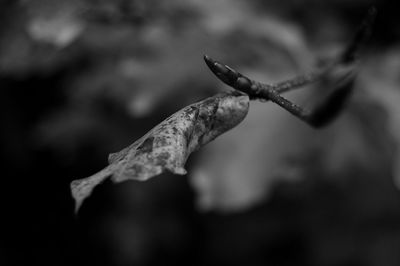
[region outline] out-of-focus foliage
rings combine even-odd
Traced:
[[[398,151],[399,48],[398,17],[392,15],[397,9],[394,0],[378,2],[379,15],[372,44],[377,46],[366,51],[354,95],[345,113],[332,125],[320,131],[313,130],[271,103],[254,103],[244,123],[194,155],[188,163],[189,178],[166,174],[144,183],[132,182],[110,186],[107,182],[96,189],[83,208],[79,220],[73,219],[73,203],[68,186],[74,178],[91,174],[105,165],[105,154],[119,150],[140,137],[174,111],[226,88],[214,78],[202,61],[202,54],[207,53],[260,81],[276,82],[312,68],[321,55],[333,55],[349,40],[370,1],[241,1],[161,0],[139,1],[118,0],[32,1],[0,1],[0,62],[2,138],[3,171],[1,200],[4,204],[1,223],[0,256],[1,265],[89,265],[176,265],[180,263],[187,265],[399,265],[398,247],[400,243],[400,196],[395,184],[399,180]],[[323,97],[324,88],[306,89],[287,94],[291,100],[307,105]],[[194,202],[203,209],[226,212],[199,212]]]
[[[400,51],[398,46],[393,49],[386,51],[372,57],[366,65],[360,82],[362,85],[380,106],[382,106],[386,112],[387,116],[387,130],[389,131],[390,137],[394,140],[397,153],[395,154],[392,169],[393,171],[394,181],[398,188],[400,188],[400,153],[398,152],[400,141],[399,135],[400,129],[400,121],[399,116],[400,112],[399,105],[400,95],[399,91],[400,87]],[[380,139],[376,135],[375,138]]]

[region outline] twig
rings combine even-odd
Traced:
[[[249,95],[250,99],[259,99],[270,100],[282,107],[297,117],[314,127],[321,127],[332,121],[342,110],[353,89],[356,76],[356,66],[361,48],[365,45],[371,33],[371,29],[377,13],[375,8],[371,7],[356,33],[353,39],[344,51],[324,69],[295,77],[291,79],[273,84],[264,84],[251,79],[230,67],[215,60],[206,55],[203,58],[210,69],[221,81],[237,90],[241,91]],[[317,81],[321,82],[321,86],[332,88],[332,92],[310,111],[284,98],[280,94],[291,90],[296,89]]]

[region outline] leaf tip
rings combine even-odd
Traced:
[[[75,202],[75,214],[77,214],[79,210],[85,199],[91,195],[93,190],[96,186],[102,182],[111,175],[112,175],[114,171],[114,165],[110,165],[99,172],[89,177],[72,181],[70,185],[72,197],[74,198]]]
[[[85,179],[79,179],[81,180],[76,180],[72,181],[70,185],[72,197],[73,197],[75,201],[75,205],[74,212],[76,214],[78,213],[80,208],[82,205],[84,200],[91,194],[92,188],[88,186],[86,181],[85,183]]]

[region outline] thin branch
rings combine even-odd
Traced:
[[[259,99],[270,100],[304,121],[314,127],[320,127],[325,125],[332,121],[340,112],[343,108],[353,89],[356,76],[356,66],[361,48],[365,45],[371,33],[371,29],[376,16],[376,9],[371,7],[356,33],[353,39],[344,51],[324,69],[295,77],[284,81],[273,84],[264,84],[251,79],[230,67],[215,60],[206,55],[204,57],[205,62],[210,69],[221,81],[237,90],[241,91],[249,95],[250,99]],[[331,88],[332,92],[316,106],[311,110],[307,110],[286,99],[279,94],[296,89],[318,81],[321,86]]]

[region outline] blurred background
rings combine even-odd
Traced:
[[[1,176],[0,265],[222,265],[293,265],[400,266],[400,103],[400,20],[397,1],[291,0],[169,0],[68,0],[0,1],[0,58]],[[252,102],[248,116],[242,124],[192,155],[187,164],[188,176],[161,175],[146,182],[105,183],[97,187],[76,217],[73,213],[74,203],[70,195],[69,182],[93,174],[107,165],[107,155],[126,147],[172,113],[189,104],[228,88],[218,81],[204,64],[202,57],[205,53],[262,82],[276,82],[310,70],[322,59],[331,58],[347,45],[370,4],[375,4],[379,11],[372,38],[363,55],[355,92],[343,114],[329,126],[320,130],[312,129],[270,102]],[[286,94],[289,99],[308,107],[326,93],[323,87],[312,86]]]

